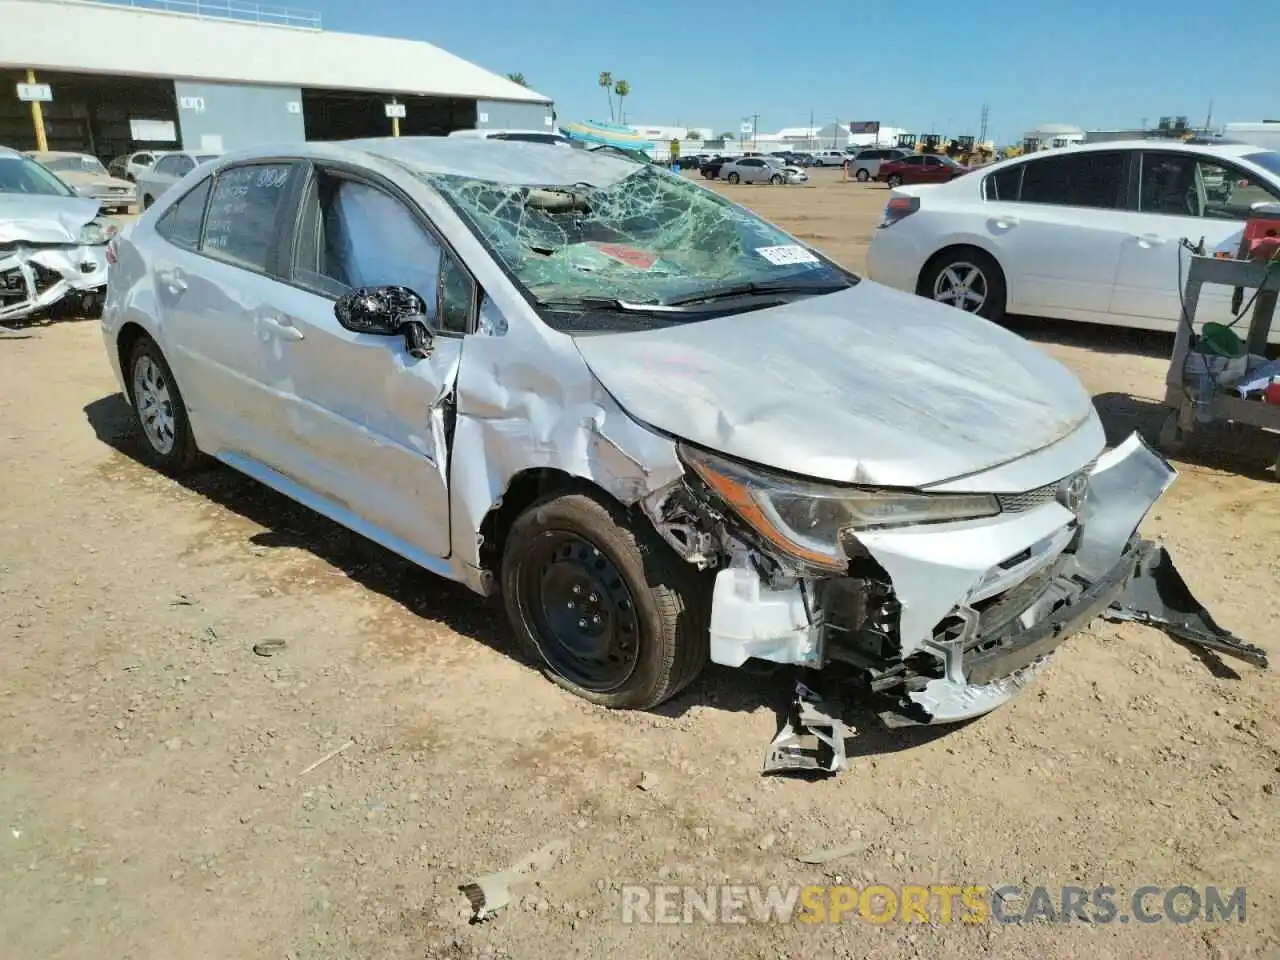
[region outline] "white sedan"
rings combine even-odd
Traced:
[[[784,165],[779,158],[767,157],[745,157],[726,162],[721,166],[719,174],[720,178],[730,183],[771,183],[775,185],[801,183],[808,181],[807,175],[801,168]]]
[[[1209,252],[1238,235],[1255,205],[1280,203],[1280,153],[1249,145],[1146,140],[1071,147],[1038,153],[998,163],[945,184],[895,188],[868,252],[868,273],[876,281],[994,319],[1009,313],[1159,330],[1175,330],[1181,313],[1180,298],[1189,253],[1179,241],[1203,242]],[[1230,288],[1206,286],[1196,320],[1230,320]]]

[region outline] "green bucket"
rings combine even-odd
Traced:
[[[1206,322],[1203,327],[1199,348],[1199,352],[1231,359],[1235,359],[1245,355],[1246,347],[1244,343],[1232,329],[1222,324],[1211,322]]]

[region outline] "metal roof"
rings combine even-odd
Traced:
[[[0,66],[73,72],[422,95],[544,103],[551,99],[425,42],[233,20],[75,0],[0,0]]]

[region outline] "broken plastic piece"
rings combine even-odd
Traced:
[[[473,911],[472,922],[480,922],[492,916],[497,911],[512,901],[512,886],[527,874],[547,870],[559,862],[568,849],[568,844],[563,841],[552,841],[506,869],[483,876],[474,881],[465,882],[458,888],[467,896]]]
[[[822,699],[799,680],[796,685],[796,697],[788,717],[770,745],[764,759],[763,773],[806,771],[838,772],[846,767],[845,739],[853,734],[853,730],[842,721],[839,704]]]
[[[1268,668],[1268,656],[1266,651],[1240,639],[1217,624],[1207,610],[1194,597],[1164,547],[1154,547],[1138,567],[1127,589],[1103,614],[1107,620],[1136,622],[1156,627],[1172,636],[1190,643],[1230,655],[1263,668]]]

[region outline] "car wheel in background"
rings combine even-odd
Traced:
[[[870,179],[870,175],[867,169],[863,168],[859,168],[855,174],[856,181],[865,183]]]
[[[725,179],[730,183],[736,184],[740,182],[740,177],[738,173],[734,172],[730,172]]]
[[[128,360],[126,371],[129,397],[140,434],[143,457],[156,468],[169,473],[189,472],[200,464],[200,454],[194,441],[183,399],[169,366],[157,344],[144,335],[135,344]]]
[[[150,195],[146,195],[143,199],[142,204],[142,210],[147,210],[152,206],[154,202],[154,198]]]
[[[501,587],[505,608],[520,644],[540,662],[550,679],[588,701],[614,708],[648,709],[670,698],[695,678],[709,658],[706,583],[697,570],[683,561],[641,520],[633,524],[622,509],[585,491],[556,494],[529,507],[512,525],[502,554]]]
[[[891,174],[887,179],[887,183],[892,189],[902,185],[903,181],[901,176],[897,174]]]
[[[929,261],[921,273],[917,293],[939,302],[994,321],[1003,318],[1006,302],[1006,288],[1004,274],[996,261],[985,252],[973,247],[957,247],[940,253]]]
[[[770,183],[774,185],[780,185],[784,183],[784,178],[778,174],[774,174],[770,179]]]

